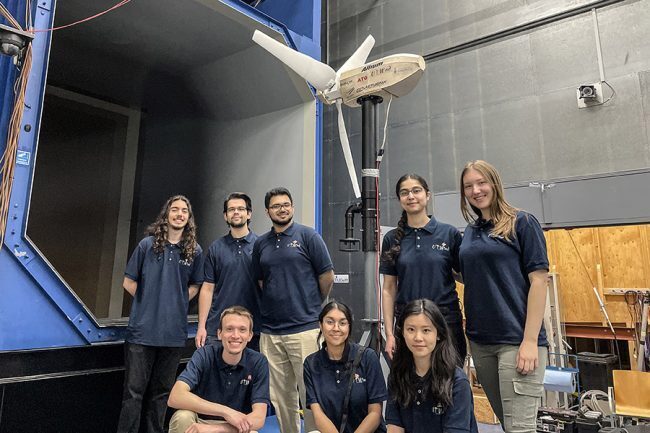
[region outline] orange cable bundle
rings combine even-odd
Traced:
[[[5,151],[0,159],[0,171],[2,175],[0,186],[0,248],[4,242],[7,224],[11,193],[14,176],[15,163],[18,149],[18,142],[24,106],[26,87],[32,63],[32,54],[31,43],[25,49],[23,64],[18,78],[14,87],[15,101],[13,111],[9,124]],[[33,33],[40,32],[47,32],[66,28],[95,19],[130,2],[132,0],[121,0],[113,6],[99,13],[72,23],[48,29],[33,29],[31,18],[31,1],[27,0],[25,11],[27,29]],[[24,30],[19,22],[15,19],[4,5],[0,2],[0,13],[15,29]]]
[[[14,90],[16,95],[12,115],[8,127],[6,147],[0,161],[0,170],[2,173],[2,177],[0,185],[0,248],[3,243],[7,225],[11,193],[14,175],[15,164],[18,147],[18,141],[24,108],[25,92],[32,61],[32,55],[31,44],[28,44],[25,51],[23,64]]]

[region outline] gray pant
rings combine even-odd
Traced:
[[[470,341],[471,353],[479,380],[494,411],[506,433],[534,433],[536,429],[536,417],[543,393],[543,378],[547,363],[548,351],[547,347],[539,347],[539,360],[537,369],[527,375],[520,374],[516,369],[516,357],[519,347],[515,345],[482,345]]]

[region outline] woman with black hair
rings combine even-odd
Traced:
[[[388,381],[389,397],[386,413],[386,421],[389,433],[479,433],[474,415],[472,394],[469,382],[463,370],[457,366],[455,351],[449,329],[440,311],[433,302],[427,299],[419,299],[410,302],[404,308],[396,327],[396,348]]]
[[[325,340],[321,349],[306,358],[303,369],[307,403],[312,411],[318,430],[322,433],[385,433],[386,429],[382,415],[382,404],[387,398],[386,388],[377,353],[360,345],[349,341],[353,320],[351,310],[344,304],[334,300],[325,305],[319,316],[320,327],[319,342],[321,335]]]
[[[431,195],[426,180],[416,174],[405,174],[396,183],[396,194],[403,210],[397,228],[390,231],[384,237],[379,271],[383,275],[382,302],[386,336],[386,352],[391,359],[396,346],[392,323],[399,321],[399,315],[405,304],[415,299],[425,298],[431,300],[439,307],[452,331],[454,345],[459,356],[458,365],[462,365],[467,353],[467,349],[455,280],[456,273],[459,269],[458,253],[462,238],[459,230],[452,226],[438,221],[428,214],[427,208]]]

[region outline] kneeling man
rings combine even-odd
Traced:
[[[268,363],[263,355],[246,347],[253,336],[253,318],[249,311],[239,305],[225,309],[222,313],[217,335],[221,341],[211,345],[207,345],[196,350],[186,368],[179,376],[170,394],[168,404],[172,408],[178,409],[170,421],[169,433],[247,433],[259,430],[264,425],[269,399]]]

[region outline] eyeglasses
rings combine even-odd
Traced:
[[[245,207],[230,207],[226,209],[228,213],[232,213],[236,211],[240,212],[241,213],[246,212],[248,209]]]
[[[284,202],[286,203],[276,204],[269,206],[269,209],[276,211],[280,210],[282,208],[290,209],[292,207],[292,203],[288,202]]]
[[[424,188],[417,186],[410,189],[401,189],[399,192],[399,196],[404,198],[409,196],[409,194],[417,195],[423,192]]]
[[[349,326],[349,322],[346,320],[342,320],[338,321],[331,319],[325,319],[323,322],[326,326],[330,327],[334,327],[337,323],[339,328],[345,328]]]

